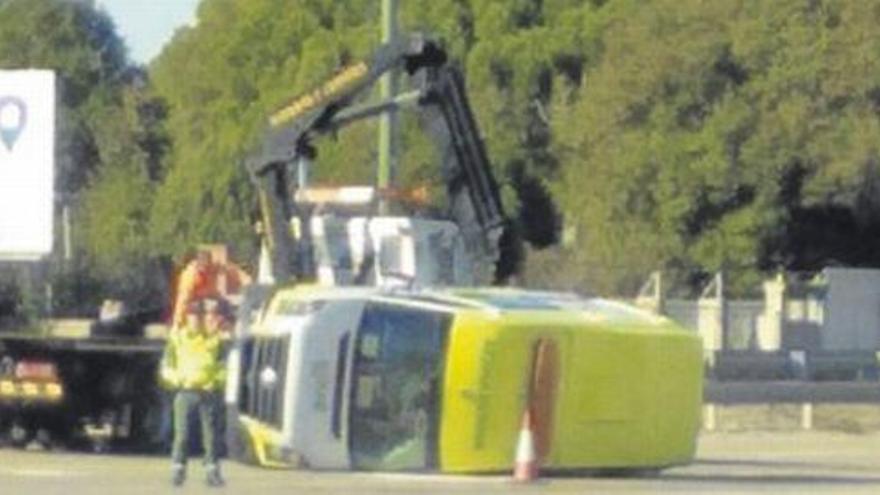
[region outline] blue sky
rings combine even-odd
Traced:
[[[147,63],[160,52],[162,47],[171,37],[177,28],[190,24],[195,21],[195,11],[199,0],[97,0],[96,3],[110,14],[116,25],[118,33],[124,38],[132,60],[141,63]]]

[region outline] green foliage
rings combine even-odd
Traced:
[[[150,68],[158,93],[170,104],[168,128],[174,139],[169,175],[158,192],[151,218],[152,244],[173,255],[179,255],[195,242],[214,241],[234,242],[240,254],[252,253],[254,247],[248,224],[253,221],[253,192],[243,172],[242,162],[255,147],[271,112],[354,60],[366,58],[379,43],[380,2],[363,0],[337,1],[204,0],[200,6],[196,26],[183,29]],[[595,58],[598,37],[582,28],[596,22],[597,10],[590,1],[519,2],[512,8],[507,1],[442,0],[426,3],[401,3],[401,23],[405,31],[422,31],[443,39],[452,56],[466,71],[470,96],[510,209],[520,219],[525,236],[540,246],[554,242],[558,228],[558,214],[549,196],[549,182],[558,176],[559,163],[550,150],[551,135],[546,113],[557,80],[572,86],[579,82],[585,61]],[[372,183],[375,179],[376,123],[363,123],[319,143],[319,161],[314,171],[314,181],[333,184]],[[413,116],[404,115],[403,146],[398,177],[401,186],[427,182],[437,189],[439,185],[435,153],[429,141],[418,130]]]
[[[336,2],[262,0],[258,1],[214,0],[200,4],[197,26],[180,30],[150,70],[156,87],[170,107],[168,129],[174,140],[169,173],[158,193],[151,217],[152,244],[162,252],[179,256],[198,242],[226,242],[232,244],[241,259],[253,255],[255,240],[250,226],[255,208],[253,194],[242,162],[259,141],[267,116],[299,92],[314,85],[347,60],[365,56],[374,38],[365,28],[360,13],[369,11],[367,2],[359,2],[358,8],[340,8]],[[337,157],[330,151],[337,169],[352,168],[370,160],[368,156],[355,154]],[[318,176],[333,177],[338,175],[331,167],[321,168]],[[349,149],[369,150],[369,146],[360,145]],[[363,140],[352,139],[351,146]]]
[[[880,8],[861,0],[542,0],[438,0],[430,2],[400,2],[403,29],[428,32],[444,40],[451,54],[466,72],[469,96],[518,231],[536,247],[557,241],[562,211],[571,242],[546,252],[532,252],[524,282],[567,288],[588,285],[600,292],[633,292],[649,272],[662,267],[683,284],[696,285],[717,270],[726,270],[733,290],[742,293],[765,273],[779,269],[812,270],[832,261],[857,266],[880,266],[880,157],[876,137],[880,128],[880,42],[874,34]],[[0,0],[0,68],[53,67],[60,77],[59,190],[76,200],[74,238],[79,261],[59,274],[60,300],[75,303],[78,280],[107,296],[149,299],[161,298],[160,260],[179,256],[199,242],[231,243],[239,259],[252,259],[256,242],[251,227],[256,204],[243,162],[260,140],[268,114],[352,61],[368,57],[379,42],[380,3],[374,0],[202,0],[196,25],[181,29],[149,70],[150,79],[129,64],[111,21],[88,0]],[[320,142],[314,181],[333,184],[370,183],[375,180],[376,124],[364,122]],[[435,151],[412,115],[404,114],[399,180],[403,186],[427,183],[439,190]]]
[[[615,267],[612,273],[593,282],[606,291],[632,287],[627,281],[652,266],[662,266],[693,282],[721,268],[733,274],[732,289],[741,292],[758,280],[761,272],[782,268],[800,270],[820,268],[831,259],[862,266],[878,266],[877,155],[875,139],[878,123],[877,88],[880,63],[877,38],[870,35],[880,13],[869,1],[750,1],[718,2],[655,0],[612,18],[602,38],[602,56],[579,87],[580,97],[572,108],[565,101],[554,104],[554,133],[564,165],[563,178],[554,188],[579,236],[574,248],[581,265]],[[624,2],[609,2],[604,11]]]

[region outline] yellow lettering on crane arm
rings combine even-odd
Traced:
[[[298,98],[271,116],[269,120],[271,126],[278,127],[290,122],[307,112],[313,110],[328,100],[339,95],[359,82],[368,74],[369,68],[365,62],[359,62],[358,64],[348,67],[340,72],[326,83]]]

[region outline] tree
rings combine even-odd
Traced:
[[[728,272],[733,290],[742,294],[768,272],[780,269],[815,270],[832,260],[859,266],[880,266],[877,146],[874,142],[878,124],[878,43],[871,33],[879,12],[868,2],[805,0],[707,2],[698,0],[439,0],[427,3],[401,3],[401,22],[407,31],[426,31],[444,40],[454,60],[465,70],[470,98],[509,210],[516,219],[519,233],[538,248],[556,243],[564,222],[569,244],[531,259],[544,284],[588,287],[604,293],[632,293],[652,270],[664,268],[684,287],[697,287],[718,269]],[[253,252],[253,192],[242,163],[255,146],[271,112],[356,59],[366,58],[379,41],[379,2],[314,0],[204,0],[195,26],[182,30],[150,69],[158,94],[169,103],[168,132],[175,137],[167,174],[150,213],[152,245],[161,252],[177,255],[198,241],[232,241],[241,253]],[[335,183],[371,183],[374,179],[375,125],[361,124],[320,142],[314,180]],[[401,184],[438,181],[431,143],[415,130],[413,116],[405,116]]]
[[[605,290],[632,289],[638,278],[654,267],[665,267],[687,282],[698,281],[717,269],[731,272],[734,291],[744,292],[766,272],[777,269],[816,270],[832,259],[859,266],[878,265],[876,186],[877,147],[866,137],[877,129],[877,42],[868,34],[879,13],[865,2],[740,1],[714,2],[657,0],[645,3],[630,15],[616,18],[603,37],[601,63],[582,81],[581,97],[572,109],[560,104],[554,129],[564,149],[564,178],[555,189],[579,235],[575,248],[582,265],[618,268],[594,280]]]
[[[150,219],[155,244],[167,253],[178,256],[196,243],[216,241],[231,243],[239,255],[253,254],[253,233],[250,226],[255,208],[252,189],[242,163],[257,143],[268,115],[293,95],[315,83],[343,60],[364,55],[367,43],[361,43],[361,29],[351,27],[365,9],[335,7],[333,2],[301,1],[296,2],[213,0],[200,4],[197,26],[180,30],[150,70],[159,93],[169,104],[168,130],[174,137],[169,173],[160,190]],[[356,162],[355,155],[348,163]]]

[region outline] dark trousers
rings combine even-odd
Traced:
[[[190,423],[189,419],[192,411],[197,408],[202,432],[202,439],[204,454],[204,461],[207,466],[216,465],[218,461],[217,443],[219,407],[220,401],[216,392],[181,390],[176,393],[173,406],[174,438],[172,444],[172,460],[174,464],[185,465],[188,457]]]

